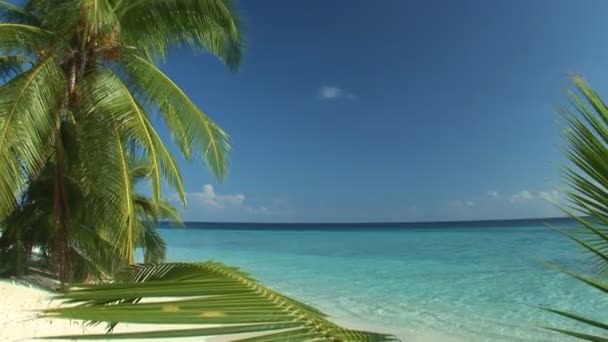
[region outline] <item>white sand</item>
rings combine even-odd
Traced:
[[[49,336],[65,334],[81,334],[86,331],[95,333],[103,332],[103,327],[85,327],[78,322],[65,320],[53,319],[39,319],[36,311],[47,308],[52,307],[53,303],[50,299],[50,293],[30,285],[16,283],[10,280],[5,280],[0,283],[0,341],[27,341],[35,337]]]
[[[39,310],[60,306],[60,302],[52,300],[52,293],[48,291],[26,283],[3,279],[5,280],[0,280],[0,341],[34,341],[35,337],[69,335],[75,335],[87,333],[105,333],[105,324],[94,326],[85,326],[82,322],[63,319],[54,319],[40,318]],[[179,328],[186,329],[193,326],[185,325],[160,327],[153,325],[120,324],[116,327],[115,332],[128,332],[164,329],[174,329]],[[201,341],[201,338],[183,338],[179,341]],[[160,341],[158,338],[153,341]]]

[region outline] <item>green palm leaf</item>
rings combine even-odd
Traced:
[[[20,23],[25,24],[34,24],[37,22],[37,18],[26,10],[20,7],[5,1],[0,1],[0,22]]]
[[[154,226],[151,224],[145,224],[141,230],[141,235],[139,238],[140,244],[144,251],[144,263],[160,263],[165,261],[166,257],[166,253],[167,247],[165,242]]]
[[[184,155],[202,158],[215,175],[221,179],[226,176],[227,168],[227,160],[226,156],[230,148],[229,136],[195,105],[183,91],[165,74],[152,63],[142,57],[132,54],[126,54],[122,59],[129,83],[136,94],[145,100],[144,106],[152,108],[157,108],[162,114],[168,127],[175,133],[174,138],[178,143]]]
[[[124,209],[122,218],[117,226],[120,229],[115,234],[117,243],[115,245],[118,249],[120,256],[130,264],[135,264],[135,259],[134,253],[136,236],[139,235],[138,228],[137,218],[135,210],[135,202],[133,196],[133,188],[132,179],[130,172],[128,156],[124,148],[125,144],[123,143],[119,133],[115,128],[114,134],[111,138],[116,139],[117,154],[120,161],[122,181],[123,182],[122,189]]]
[[[608,108],[595,91],[581,78],[576,76],[572,79],[579,93],[570,92],[571,108],[562,108],[558,111],[564,116],[569,128],[564,135],[567,143],[565,153],[571,164],[564,168],[564,180],[570,188],[567,192],[569,209],[563,208],[564,212],[579,223],[578,228],[571,230],[558,230],[586,250],[590,257],[590,262],[597,274],[595,275],[582,274],[557,265],[550,266],[598,290],[598,294],[608,294],[608,176],[608,116]],[[579,315],[558,310],[543,308],[545,310],[578,322],[584,327],[592,328],[596,331],[603,331],[603,335],[608,334],[608,324]],[[597,335],[553,327],[547,329],[588,341],[608,341],[608,339]]]
[[[17,76],[24,71],[24,67],[26,63],[31,63],[31,60],[27,57],[23,55],[7,55],[3,56],[0,56],[0,83],[4,83]]]
[[[99,120],[111,120],[117,123],[117,127],[121,133],[144,148],[149,155],[151,165],[150,176],[152,181],[153,197],[157,202],[161,200],[161,190],[162,176],[183,197],[184,193],[182,178],[176,162],[149,121],[147,114],[134,96],[116,75],[108,71],[104,73],[96,73],[88,75],[85,79],[90,112],[96,113]]]
[[[0,49],[6,54],[18,52],[22,52],[26,54],[38,53],[42,51],[49,51],[55,46],[64,44],[63,40],[59,37],[51,32],[31,25],[16,23],[0,23]]]
[[[236,68],[240,63],[242,48],[242,37],[240,31],[238,18],[230,0],[134,0],[120,2],[116,9],[125,39],[132,45],[137,46],[141,51],[145,51],[148,56],[158,56],[165,58],[168,49],[172,46],[186,45],[192,48],[206,50],[216,55],[231,68]]]
[[[49,57],[0,88],[0,164],[2,168],[0,175],[0,215],[6,215],[16,203],[16,197],[28,178],[36,174],[41,168],[45,159],[47,149],[46,145],[52,137],[52,133],[58,119],[56,113],[60,106],[64,76],[53,57]]]
[[[294,341],[317,340],[346,341],[395,341],[396,337],[389,335],[346,329],[329,321],[324,314],[313,308],[269,289],[237,269],[211,262],[201,263],[176,263],[135,266],[122,275],[123,282],[108,284],[84,286],[60,295],[56,298],[78,305],[44,311],[46,316],[102,322],[157,324],[202,324],[200,329],[176,329],[168,331],[154,331],[116,334],[73,336],[64,336],[59,338],[102,339],[156,338],[163,337],[203,336],[249,332],[258,332],[263,335],[243,339],[243,341]],[[210,324],[222,324],[222,327],[203,327]],[[133,300],[134,292],[139,297]]]
[[[117,28],[118,20],[109,0],[81,0],[81,7],[87,16],[88,22],[91,26],[89,27],[91,30],[90,34],[95,35],[102,34],[106,34]]]

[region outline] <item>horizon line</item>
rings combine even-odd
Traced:
[[[575,219],[568,216],[554,216],[552,217],[522,218],[508,219],[496,219],[474,220],[451,220],[429,221],[376,221],[354,222],[272,222],[250,222],[228,221],[197,221],[183,220],[183,224],[191,223],[206,224],[233,225],[237,224],[260,225],[392,225],[403,224],[412,225],[419,224],[423,225],[434,224],[452,224],[475,223],[519,222],[538,221],[551,221],[567,219]],[[178,221],[161,221],[157,224],[178,224]]]

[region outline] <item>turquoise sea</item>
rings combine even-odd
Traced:
[[[588,264],[588,256],[570,240],[547,228],[542,221],[498,221],[468,223],[365,225],[305,225],[189,224],[183,228],[160,229],[169,244],[168,255],[171,261],[215,260],[241,267],[273,288],[320,308],[340,322],[364,328],[392,332],[407,341],[569,341],[574,340],[540,329],[535,326],[577,327],[569,322],[549,313],[538,310],[539,305],[583,313],[608,322],[608,300],[598,292],[544,266],[542,261],[554,261],[579,270]],[[558,220],[552,223],[562,227],[572,225],[568,220]]]

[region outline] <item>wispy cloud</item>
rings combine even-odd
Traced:
[[[471,200],[453,200],[455,201],[450,201],[449,204],[451,207],[460,208],[473,207],[475,206],[475,202]]]
[[[267,206],[259,205],[253,205],[246,202],[247,197],[244,193],[226,194],[218,194],[211,184],[205,184],[200,192],[191,192],[185,193],[191,208],[196,208],[196,207],[215,211],[232,209],[253,215],[270,215],[274,213]],[[177,195],[173,197],[177,200]]]
[[[558,208],[566,204],[566,196],[557,190],[550,189],[528,189],[524,188],[517,191],[502,191],[496,188],[475,194],[468,194],[467,197],[442,203],[437,207],[436,212],[444,213],[447,218],[457,220],[491,219],[559,216],[564,214]]]
[[[556,190],[553,190],[549,192],[541,191],[538,193],[538,197],[552,203],[559,203],[562,199],[560,192]]]
[[[331,86],[322,86],[319,90],[319,95],[321,99],[326,100],[330,100],[343,99],[352,100],[357,99],[355,95],[339,87]]]
[[[220,209],[224,208],[228,206],[236,207],[241,206],[245,202],[246,196],[243,194],[237,193],[239,194],[221,195],[216,193],[214,187],[210,184],[205,184],[203,187],[201,192],[190,192],[186,194],[189,200],[197,203],[203,206],[203,207]]]
[[[560,192],[556,190],[533,191],[527,190],[522,190],[510,196],[509,200],[513,203],[517,203],[522,202],[533,200],[541,200],[550,202],[555,204],[559,203],[562,199]]]
[[[530,200],[535,198],[535,197],[530,191],[526,190],[522,190],[517,193],[512,195],[511,194],[510,201],[512,202],[516,202]]]
[[[524,189],[515,193],[503,195],[497,191],[491,190],[487,192],[487,196],[493,199],[500,199],[507,200],[512,203],[519,203],[534,200],[541,200],[548,201],[554,203],[559,202],[562,198],[560,192],[556,190],[545,190],[535,191]]]
[[[244,209],[248,212],[246,213],[257,215],[272,215],[273,213],[268,207],[264,206],[248,206]]]
[[[492,198],[496,199],[500,197],[500,193],[497,191],[488,191],[488,196],[490,196]]]

